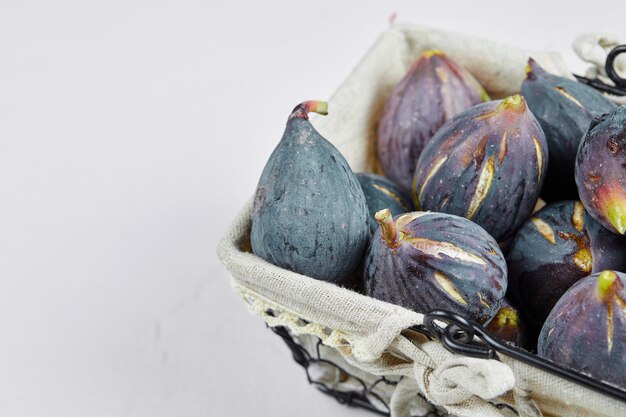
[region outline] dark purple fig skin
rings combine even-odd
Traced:
[[[503,241],[498,242],[501,250],[505,256],[506,257],[507,256],[509,251],[515,235],[512,236]],[[533,214],[538,211],[546,205],[545,201],[543,199],[539,198],[536,203],[533,209],[532,214]]]
[[[626,106],[621,106],[607,114],[599,117],[593,121],[580,144],[577,156],[575,171],[576,182],[581,200],[589,214],[597,220],[605,227],[614,233],[622,235],[626,232]]]
[[[364,282],[366,294],[378,299],[403,306],[421,313],[426,313],[434,309],[447,309],[463,315],[472,320],[484,323],[495,314],[506,291],[506,263],[496,241],[476,224],[461,217],[440,213],[413,212],[394,217],[394,221],[383,225],[373,236],[366,256],[364,270]],[[390,228],[396,232],[389,232]]]
[[[585,212],[582,202],[573,200],[549,204],[526,221],[515,236],[507,257],[509,282],[508,295],[522,310],[533,332],[537,334],[552,309],[562,295],[573,285],[581,279],[591,274],[607,269],[626,270],[626,239],[609,232]]]
[[[525,328],[523,324],[519,310],[512,305],[505,297],[501,302],[501,306],[493,318],[485,328],[490,334],[507,343],[520,347],[525,347]]]
[[[295,108],[288,120],[283,137],[266,164],[258,184],[252,215],[251,241],[253,252],[269,262],[286,269],[315,278],[345,285],[351,284],[350,276],[359,266],[370,236],[366,200],[358,180],[339,151],[318,133],[308,120],[307,112],[311,110],[325,113],[325,103],[315,102],[305,102]]]
[[[374,217],[377,212],[383,209],[388,208],[393,216],[408,212],[412,210],[411,200],[404,194],[406,193],[390,180],[382,176],[371,173],[357,173],[356,175],[363,190],[367,203],[370,216],[370,230],[372,234],[379,228]]]
[[[386,175],[407,192],[410,192],[416,161],[426,143],[445,122],[453,116],[474,105],[489,99],[484,89],[469,72],[439,51],[427,51],[415,62],[409,71],[392,92],[384,108],[378,124],[378,140],[377,144],[379,160]]]
[[[502,242],[511,236],[531,213],[538,198],[547,168],[548,150],[543,132],[538,122],[527,108],[523,98],[517,94],[502,100],[480,104],[458,115],[445,124],[428,143],[418,161],[415,174],[413,191],[414,203],[417,208],[448,213],[465,217],[479,224],[498,241]]]
[[[626,388],[626,291],[623,286],[626,281],[626,274],[613,271],[604,271],[584,278],[567,291],[556,305],[542,328],[538,344],[538,354],[543,357],[565,367],[619,387]]]
[[[591,87],[576,81],[545,72],[534,60],[530,59],[526,68],[527,76],[521,87],[521,92],[527,102],[528,106],[539,122],[546,136],[549,150],[549,168],[544,185],[542,196],[549,201],[578,198],[574,175],[574,168],[577,151],[581,140],[593,118],[613,110],[616,106],[598,91]]]

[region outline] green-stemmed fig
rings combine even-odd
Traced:
[[[392,92],[385,106],[378,124],[378,140],[377,144],[379,160],[386,175],[406,191],[410,191],[416,161],[426,143],[446,120],[476,104],[489,99],[484,89],[469,72],[440,51],[432,50],[423,53]]]
[[[624,287],[626,280],[626,274],[610,270],[606,270],[584,278],[567,291],[554,307],[541,331],[538,343],[538,354],[543,357],[563,366],[619,387],[626,388],[626,291]]]
[[[356,175],[365,195],[370,215],[370,227],[372,235],[378,227],[375,218],[375,214],[380,210],[387,208],[390,210],[393,216],[411,211],[412,207],[410,199],[405,194],[397,185],[385,177],[371,173],[357,173]]]
[[[577,156],[575,173],[578,190],[581,200],[589,214],[614,233],[622,235],[626,232],[626,106],[621,106],[607,114],[594,119],[580,144]]]
[[[526,69],[527,76],[521,87],[521,91],[530,109],[540,123],[546,136],[549,150],[549,168],[543,190],[543,195],[550,201],[578,198],[574,176],[574,166],[577,152],[580,142],[590,123],[595,117],[611,111],[615,108],[614,104],[593,88],[573,80],[545,72],[534,60],[529,59]]]
[[[376,219],[380,226],[372,238],[366,257],[364,269],[364,282],[366,294],[375,298],[400,305],[424,314],[434,309],[446,309],[456,312],[476,321],[485,322],[495,315],[505,294],[507,284],[505,260],[495,240],[478,225],[461,217],[442,213],[420,212],[407,213],[392,218],[391,213],[385,209],[376,213]]]
[[[263,171],[257,187],[252,216],[251,240],[253,252],[269,262],[292,271],[319,279],[340,283],[356,269],[362,258],[370,235],[366,200],[357,178],[340,152],[317,132],[308,119],[308,111],[326,114],[326,102],[310,101],[298,105],[289,116],[283,137],[271,155]]]
[[[562,295],[579,280],[593,273],[608,269],[626,270],[626,239],[608,231],[588,214],[580,201],[571,200],[549,204],[526,221],[516,234],[507,257],[509,274],[509,295],[523,311],[528,320],[528,324],[536,331],[540,329],[552,309]]]
[[[502,300],[500,309],[497,312],[494,317],[485,328],[490,334],[504,341],[519,347],[524,347],[525,343],[525,331],[519,311],[505,299]]]
[[[523,98],[518,94],[499,101],[494,101],[477,105],[453,118],[442,127],[425,147],[418,161],[415,173],[413,192],[416,209],[431,210],[462,216],[479,224],[498,241],[502,242],[512,235],[531,213],[537,201],[547,168],[548,150],[543,132],[539,124],[527,107]]]

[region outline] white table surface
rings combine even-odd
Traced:
[[[529,48],[559,50],[573,69],[584,69],[570,50],[570,41],[579,33],[599,30],[614,33],[626,42],[626,6],[599,0],[582,9],[570,1],[479,2],[341,1],[292,2],[142,1],[25,1],[0,1],[0,416],[313,416],[368,415],[342,406],[307,385],[304,374],[281,341],[267,330],[260,319],[250,316],[229,287],[228,274],[215,255],[216,244],[239,208],[253,192],[264,163],[281,136],[288,113],[302,99],[327,99],[383,30],[394,11],[398,21],[419,23],[488,37]]]

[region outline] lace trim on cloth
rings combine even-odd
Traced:
[[[392,416],[402,416],[409,417],[415,398],[419,395],[431,403],[443,406],[452,414],[463,417],[494,416],[505,416],[502,403],[511,402],[511,409],[521,404],[533,403],[525,391],[522,396],[513,391],[512,398],[500,398],[515,387],[516,379],[510,367],[500,361],[471,358],[452,354],[435,341],[425,341],[418,346],[406,336],[398,335],[378,359],[363,363],[354,357],[352,349],[366,338],[306,321],[294,312],[290,311],[255,292],[233,282],[233,288],[245,302],[251,314],[262,317],[270,328],[283,327],[295,336],[315,336],[326,346],[336,349],[347,363],[376,376],[391,376],[401,377],[389,399],[389,406]],[[540,416],[542,414],[518,414],[525,417]],[[538,411],[537,405],[530,405],[525,408]],[[501,403],[496,406],[491,401]]]

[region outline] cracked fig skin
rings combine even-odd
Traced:
[[[508,302],[506,298],[502,300],[500,309],[497,312],[494,317],[485,328],[490,334],[504,341],[519,347],[525,347],[525,329],[518,310]]]
[[[550,204],[531,216],[522,226],[516,234],[507,257],[509,272],[509,295],[524,312],[530,326],[537,333],[561,296],[579,280],[591,274],[607,269],[626,270],[626,239],[611,233],[586,213],[581,202],[571,200]]]
[[[446,120],[474,105],[489,99],[488,95],[476,79],[466,70],[440,51],[434,50],[424,52],[394,89],[388,99],[378,122],[377,135],[378,157],[385,174],[407,192],[410,192],[416,161],[425,145]]]
[[[507,281],[507,269],[505,261],[496,241],[476,224],[461,217],[442,213],[420,212],[411,212],[392,218],[389,210],[381,210],[375,215],[380,227],[373,236],[365,261],[364,272],[364,282],[366,294],[372,297],[408,308],[421,313],[427,313],[434,309],[447,309],[479,322],[483,323],[492,318],[498,309],[506,291]]]
[[[543,327],[539,338],[538,349],[539,355],[560,365],[590,376],[598,380],[626,389],[626,292],[624,285],[626,274],[609,270],[584,278],[567,291],[555,306]]]
[[[543,131],[521,96],[515,95],[499,101],[493,101],[477,105],[453,118],[441,127],[425,148],[418,161],[415,173],[413,189],[414,204],[417,209],[443,212],[465,217],[479,224],[498,241],[502,242],[511,236],[531,213],[539,196],[547,168],[548,150]]]
[[[370,215],[370,230],[373,235],[378,226],[375,220],[375,213],[385,208],[389,208],[393,216],[411,211],[412,207],[410,200],[400,188],[394,183],[385,177],[371,173],[357,173],[356,175],[365,195]]]
[[[526,78],[522,84],[521,92],[526,100],[531,111],[539,122],[546,136],[549,150],[549,168],[544,185],[543,194],[549,201],[578,198],[574,176],[575,159],[580,142],[592,119],[616,108],[614,104],[593,88],[574,80],[551,74],[545,71],[533,60],[529,59],[526,69]]]
[[[299,104],[290,115],[282,138],[267,162],[258,184],[252,213],[251,244],[255,254],[276,265],[304,275],[345,285],[350,275],[359,266],[370,235],[366,200],[358,180],[346,161],[337,149],[317,132],[308,120],[308,111],[326,114],[326,102],[309,101]]]
[[[626,106],[621,106],[609,113],[594,119],[580,144],[576,161],[575,176],[580,198],[587,211],[606,228],[614,233],[622,235],[626,232]]]

